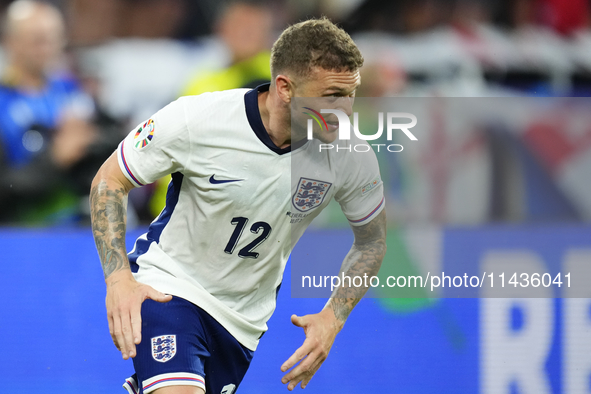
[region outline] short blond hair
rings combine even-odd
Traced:
[[[281,73],[290,72],[298,76],[307,76],[313,68],[318,67],[328,70],[345,71],[355,71],[362,67],[364,59],[356,45],[348,34],[325,17],[317,19],[311,19],[292,25],[285,30],[273,45],[271,59],[271,71],[273,79]]]

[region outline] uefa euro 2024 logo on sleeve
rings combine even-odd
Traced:
[[[138,127],[134,136],[134,148],[139,150],[147,146],[152,140],[154,136],[155,127],[153,119],[150,119]]]
[[[309,107],[302,107],[311,112],[302,112],[312,117],[307,122],[307,140],[313,140],[313,120],[317,123],[321,130],[329,131],[329,126],[322,114],[328,113],[336,116],[338,120],[338,140],[351,140],[351,128],[359,139],[367,141],[372,141],[381,137],[384,130],[384,117],[386,120],[387,140],[392,142],[393,130],[401,130],[411,141],[417,141],[416,137],[409,129],[417,125],[417,120],[416,116],[410,113],[400,112],[388,112],[385,117],[383,112],[378,112],[378,130],[374,135],[368,135],[362,134],[359,130],[359,116],[357,112],[353,113],[354,120],[352,128],[350,120],[346,113],[340,110],[332,109],[321,109],[319,112]],[[359,152],[367,152],[372,149],[366,144],[355,144],[347,147],[343,147],[333,144],[324,143],[319,145],[319,151],[328,150],[343,150]],[[385,151],[397,153],[403,151],[403,146],[399,144],[375,144],[371,144],[380,153],[380,148]],[[394,123],[400,119],[407,119],[411,122],[401,123]]]

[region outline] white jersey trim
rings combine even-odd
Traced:
[[[143,392],[144,394],[148,394],[157,389],[168,386],[194,386],[199,387],[205,390],[205,380],[202,376],[195,374],[184,372],[180,373],[168,373],[155,376],[142,382]]]
[[[123,140],[120,144],[117,150],[118,152],[117,157],[120,168],[123,173],[126,177],[134,186],[139,187],[143,186],[147,183],[145,183],[132,173],[127,162],[125,158],[124,150],[124,146],[125,140]]]
[[[368,223],[383,210],[384,207],[385,197],[382,197],[382,199],[378,206],[371,211],[368,215],[357,220],[353,220],[349,219],[350,224],[353,226],[359,226],[364,225]]]
[[[139,388],[136,381],[133,377],[128,377],[123,385],[123,388],[127,390],[129,394],[139,394]]]

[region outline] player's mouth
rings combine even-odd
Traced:
[[[333,122],[327,121],[327,127],[329,132],[333,132],[337,130],[338,130],[339,126],[339,122]]]

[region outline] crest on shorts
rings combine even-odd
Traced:
[[[308,212],[321,204],[326,196],[332,184],[331,183],[302,177],[299,181],[296,191],[292,199],[293,204],[296,209],[302,212]]]
[[[140,149],[146,146],[150,143],[153,138],[155,129],[154,122],[151,118],[147,121],[139,126],[134,136],[134,146],[136,149]]]
[[[156,361],[163,362],[167,362],[175,356],[176,352],[176,335],[163,335],[151,339],[152,345],[152,356]]]

